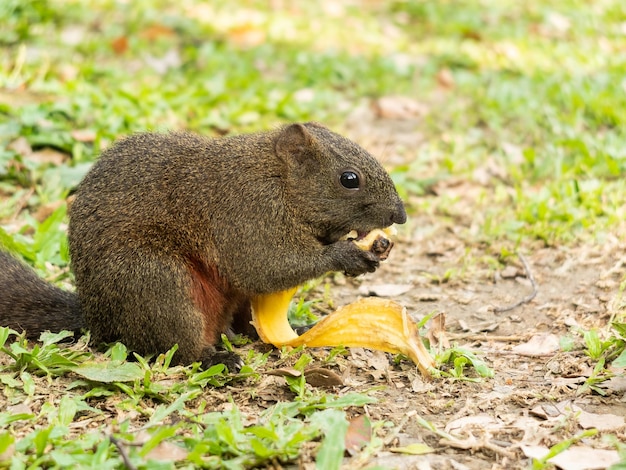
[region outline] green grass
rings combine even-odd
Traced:
[[[23,256],[41,273],[64,285],[68,283],[64,201],[102,149],[119,137],[136,131],[186,128],[211,135],[262,129],[293,120],[319,120],[342,131],[346,117],[356,106],[382,96],[407,95],[428,110],[416,124],[421,140],[403,150],[404,163],[393,169],[393,176],[412,213],[432,213],[455,225],[468,240],[512,248],[521,242],[539,240],[548,245],[602,241],[608,234],[621,232],[626,218],[626,30],[626,5],[620,1],[413,1],[369,2],[352,6],[327,2],[302,2],[290,9],[270,9],[264,1],[218,2],[113,1],[7,0],[0,8],[0,243]],[[106,360],[130,365],[131,381],[91,380],[79,374],[96,359],[80,342],[68,348],[50,337],[39,346],[6,337],[0,376],[9,405],[15,406],[53,383],[59,395],[36,410],[0,413],[0,461],[11,462],[12,468],[82,466],[119,467],[123,448],[137,468],[193,467],[240,468],[293,459],[313,442],[326,469],[336,465],[344,451],[331,448],[330,442],[343,442],[348,406],[363,407],[371,398],[365,395],[342,397],[309,391],[299,379],[290,381],[295,401],[272,406],[253,426],[234,402],[225,411],[212,411],[198,392],[206,385],[225,386],[235,380],[254,384],[265,357],[251,353],[242,376],[224,376],[223,371],[169,368],[166,356],[156,363],[125,362],[126,351],[111,349]],[[587,332],[585,345],[592,360],[623,360],[623,329],[601,339]],[[452,180],[464,180],[473,197],[450,189],[433,198],[431,189]],[[466,365],[479,359],[457,350],[451,376],[463,376]],[[52,164],[28,152],[49,148],[58,152],[62,163]],[[154,448],[184,457],[176,463],[150,460]],[[104,404],[120,415],[106,426],[98,421]],[[84,420],[95,423],[87,432],[73,426]],[[442,83],[442,70],[449,74],[453,83]],[[101,379],[110,372],[95,368]],[[43,207],[50,218],[37,215]],[[68,375],[76,381],[57,382]]]

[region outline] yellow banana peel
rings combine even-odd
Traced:
[[[262,341],[272,344],[277,347],[286,346],[296,347],[302,345],[310,347],[334,346],[361,347],[393,353],[401,353],[412,359],[424,376],[430,376],[430,369],[434,368],[435,362],[422,343],[416,325],[409,317],[405,308],[396,302],[374,297],[364,298],[338,309],[321,320],[308,331],[299,336],[291,328],[287,316],[290,302],[298,288],[294,288],[280,292],[256,296],[252,300],[252,311],[253,323]],[[378,232],[354,243],[363,242],[363,249],[371,249],[375,240],[380,239],[382,231]],[[390,248],[384,247],[383,248],[388,252]]]

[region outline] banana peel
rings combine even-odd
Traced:
[[[374,297],[364,298],[338,309],[321,320],[305,333],[299,336],[291,327],[287,317],[289,305],[298,288],[294,288],[280,292],[255,296],[252,300],[252,321],[262,341],[278,347],[286,346],[295,347],[303,345],[309,347],[336,346],[361,347],[406,355],[416,364],[423,375],[428,377],[435,363],[421,341],[416,325],[409,317],[404,307],[393,301]],[[354,240],[362,249],[379,250],[373,251],[386,257],[392,245],[383,241],[376,246],[376,242],[388,235],[381,230],[375,230],[362,240]]]

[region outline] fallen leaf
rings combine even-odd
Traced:
[[[17,403],[19,404],[7,406],[6,411],[13,415],[18,414],[33,414],[33,412],[31,408],[28,404],[24,403]]]
[[[371,441],[372,433],[371,423],[366,415],[360,415],[350,420],[347,432],[345,438],[345,447],[347,452],[351,455],[355,455],[366,445]]]
[[[127,37],[123,36],[120,36],[111,41],[111,47],[115,54],[120,55],[124,54],[128,49],[128,41]]]
[[[439,346],[444,349],[450,348],[450,344],[447,338],[445,330],[445,313],[439,313],[431,319],[429,328],[428,333],[428,338],[432,346]]]
[[[613,450],[595,449],[591,447],[579,445],[581,446],[573,446],[560,453],[552,458],[548,459],[548,462],[557,466],[563,470],[586,470],[605,469],[618,462],[619,458],[618,452]],[[543,458],[549,451],[547,448],[539,446],[521,446],[526,456],[538,459]]]
[[[11,150],[22,156],[27,156],[32,154],[32,148],[30,144],[26,138],[21,136],[11,142],[7,147],[8,150]]]
[[[426,108],[422,103],[405,96],[386,96],[378,99],[373,102],[373,108],[377,117],[381,119],[394,119],[403,120],[412,119],[416,117],[424,115],[426,112]]]
[[[337,374],[333,371],[328,369],[322,368],[311,368],[306,370],[305,371],[305,378],[306,382],[312,386],[317,387],[326,387],[339,386],[343,385],[343,381],[342,377]]]
[[[274,369],[266,372],[267,375],[271,375],[285,377],[285,376],[290,377],[296,378],[301,376],[302,375],[301,371],[298,370],[293,368],[281,368],[277,369]]]
[[[368,366],[373,369],[377,371],[385,371],[389,369],[389,361],[388,357],[385,352],[377,351],[371,351],[366,360]]]
[[[66,161],[70,157],[64,153],[48,147],[39,150],[34,152],[28,155],[28,159],[36,162],[44,164],[46,163],[56,165],[60,165]]]
[[[472,428],[488,429],[499,428],[503,426],[501,422],[492,416],[487,414],[479,414],[468,416],[453,420],[447,423],[444,430],[449,433],[454,433],[469,427]]]
[[[612,414],[598,414],[581,411],[578,417],[578,421],[581,427],[585,429],[594,428],[600,431],[611,431],[613,432],[621,430],[625,425],[624,417]]]
[[[359,291],[362,295],[368,296],[387,297],[394,297],[402,295],[410,291],[414,287],[409,284],[378,284],[376,285],[364,285],[360,286]]]
[[[94,142],[96,138],[96,132],[91,129],[77,129],[72,131],[71,132],[71,137],[77,141],[87,143]]]
[[[174,36],[175,34],[174,30],[164,25],[158,24],[154,24],[142,30],[139,37],[150,40],[154,40],[163,37],[167,37]]]
[[[559,349],[559,340],[557,336],[553,334],[539,334],[532,337],[528,342],[520,344],[512,348],[512,352],[525,356],[542,356],[551,354],[557,352]]]
[[[243,24],[232,28],[227,32],[230,41],[239,46],[251,47],[252,46],[257,46],[264,43],[266,39],[266,32],[264,28],[259,25],[248,23],[250,24]]]
[[[36,220],[40,223],[44,221],[56,210],[66,202],[62,199],[58,199],[45,204],[39,206],[33,215]]]
[[[449,68],[443,68],[436,74],[437,83],[443,88],[450,89],[454,88],[455,84],[454,76]]]
[[[501,271],[500,272],[501,277],[505,279],[509,279],[517,277],[518,273],[518,269],[516,267],[512,266],[507,266],[506,268]]]
[[[155,460],[160,461],[180,461],[186,459],[188,455],[188,451],[181,447],[170,442],[166,441],[162,441],[155,447],[146,455],[147,459]]]

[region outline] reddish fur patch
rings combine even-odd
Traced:
[[[188,265],[192,281],[191,292],[192,299],[194,303],[203,316],[204,322],[204,327],[203,336],[208,344],[214,345],[219,339],[221,334],[225,332],[230,325],[232,321],[231,293],[231,289],[227,281],[219,275],[217,267],[204,264],[200,260],[194,259],[188,259]]]

